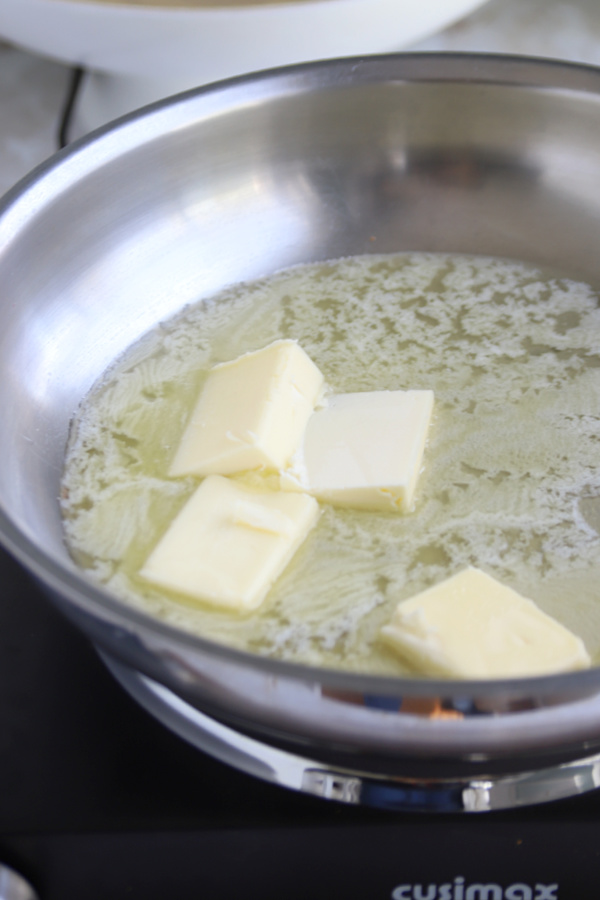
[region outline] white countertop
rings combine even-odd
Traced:
[[[600,65],[600,0],[490,0],[475,13],[443,32],[409,49],[452,51],[479,51],[522,54],[557,58]],[[30,54],[0,42],[0,195],[51,154],[57,149],[57,132],[69,80],[69,67]]]

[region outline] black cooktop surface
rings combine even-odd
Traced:
[[[294,793],[256,780],[213,760],[166,730],[137,705],[112,678],[88,641],[57,613],[39,589],[10,557],[0,551],[0,858],[30,878],[43,900],[169,900],[177,898],[300,900],[524,900],[597,900],[600,890],[600,793],[517,812],[457,816],[388,813],[350,807]]]

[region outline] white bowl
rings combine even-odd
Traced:
[[[408,45],[445,26],[479,6],[484,0],[430,0],[418,4],[411,0],[302,0],[278,3],[241,0],[239,6],[219,4],[219,0],[199,6],[152,6],[82,0],[2,0],[0,7],[0,35],[30,50],[87,68],[141,77],[187,79],[190,85],[262,68],[320,58],[386,51]]]
[[[428,0],[419,4],[411,0],[298,0],[294,2],[257,0],[180,0],[181,6],[114,2],[95,2],[91,0],[0,0],[0,35],[29,50],[91,71],[78,98],[71,137],[78,136],[112,119],[158,99],[223,78],[287,64],[334,57],[385,52],[405,47],[444,27],[481,5],[484,0]]]

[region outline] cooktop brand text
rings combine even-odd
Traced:
[[[504,887],[496,883],[475,883],[466,884],[464,877],[458,876],[451,882],[440,884],[400,884],[392,891],[391,900],[559,900],[558,890],[559,884],[540,884],[530,885],[523,883],[514,883]]]

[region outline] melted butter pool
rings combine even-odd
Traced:
[[[472,564],[535,600],[539,606],[583,638],[595,662],[600,662],[600,313],[598,293],[586,285],[550,276],[524,264],[483,258],[412,254],[355,258],[293,268],[258,282],[238,286],[187,309],[129,350],[84,402],[74,422],[65,467],[62,499],[66,540],[75,559],[119,597],[175,626],[246,650],[305,663],[375,673],[403,673],[402,664],[376,639],[380,626],[389,620],[397,602]],[[210,366],[262,347],[279,338],[295,338],[323,371],[332,392],[431,388],[435,393],[435,409],[413,514],[401,516],[324,508],[321,520],[258,612],[246,617],[217,612],[165,594],[139,580],[136,573],[164,529],[198,483],[194,479],[168,480],[165,474],[200,386]]]

